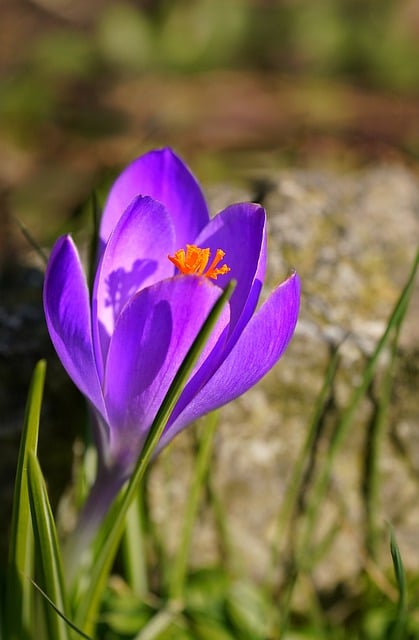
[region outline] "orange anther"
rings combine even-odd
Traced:
[[[218,263],[221,261],[225,254],[221,249],[217,249],[215,257],[205,272],[211,253],[209,248],[202,249],[194,245],[186,244],[186,251],[181,249],[175,252],[173,256],[168,256],[168,258],[179,270],[182,274],[190,274],[203,275],[215,280],[219,275],[223,275],[230,271],[230,268],[226,265],[217,268]]]

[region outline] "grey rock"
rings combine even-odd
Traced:
[[[344,175],[325,171],[288,170],[266,176],[267,191],[264,202],[268,213],[269,270],[264,295],[294,267],[300,274],[303,287],[301,315],[294,339],[280,363],[254,389],[221,410],[212,469],[213,486],[226,512],[228,529],[241,565],[256,578],[264,578],[270,572],[278,513],[307,431],[333,346],[340,345],[341,362],[334,388],[333,405],[328,413],[329,430],[348,403],[369,356],[383,332],[392,309],[409,274],[418,243],[419,231],[419,183],[416,175],[401,166],[384,166]],[[393,521],[406,566],[419,567],[417,536],[419,529],[419,450],[417,392],[418,310],[419,298],[416,290],[401,336],[398,367],[386,431],[380,444],[379,495],[380,567],[391,566],[385,521]],[[365,511],[362,489],[366,439],[374,405],[366,398],[361,405],[333,465],[330,489],[312,540],[319,539],[332,527],[337,527],[324,558],[316,565],[314,576],[320,586],[329,587],[356,574],[367,566],[364,543]],[[151,474],[150,483],[154,516],[159,526],[170,552],[175,552],[191,475],[191,450],[194,438],[193,430],[185,430],[162,455]],[[194,538],[192,564],[216,561],[220,553],[214,517],[207,504],[202,510]],[[217,210],[231,202],[231,188],[219,189],[213,195]],[[319,447],[327,447],[328,426]],[[386,353],[377,373],[377,380],[388,357]],[[280,555],[277,578],[286,558]]]
[[[336,417],[342,413],[383,330],[408,274],[417,246],[419,223],[419,183],[416,174],[400,166],[385,166],[343,175],[334,172],[293,170],[263,174],[264,193],[259,189],[268,213],[269,268],[263,297],[294,268],[299,272],[303,286],[301,316],[293,341],[280,363],[252,390],[220,411],[220,424],[215,440],[211,479],[213,489],[226,516],[230,542],[239,566],[261,580],[271,571],[273,578],[279,578],[286,565],[287,546],[281,547],[277,566],[273,566],[271,548],[275,546],[278,515],[307,431],[332,350],[339,345],[341,361],[318,450],[312,452],[314,464],[320,462]],[[64,483],[54,481],[55,469],[48,470],[48,459],[59,469],[68,468],[75,425],[82,425],[85,417],[71,385],[53,356],[42,318],[39,273],[25,269],[24,287],[16,288],[14,279],[10,300],[4,286],[0,308],[0,355],[2,374],[2,427],[0,431],[2,464],[2,512],[8,515],[23,406],[30,373],[37,357],[49,355],[49,373],[41,437],[46,473],[54,489]],[[417,400],[418,296],[416,291],[401,335],[398,364],[385,435],[381,444],[378,524],[382,535],[380,567],[390,566],[385,521],[393,521],[406,567],[419,568],[417,533],[419,529],[419,440]],[[364,542],[365,512],[362,488],[366,440],[374,403],[365,398],[334,462],[329,492],[313,535],[315,541],[336,526],[325,556],[316,566],[314,576],[320,586],[328,587],[355,575],[362,568],[367,567]],[[182,511],[188,494],[196,429],[187,429],[162,453],[150,474],[151,510],[162,539],[170,554],[175,551],[182,522]],[[195,531],[190,561],[196,566],[217,561],[223,552],[216,515],[205,499]],[[234,201],[252,199],[252,186],[220,185],[208,191],[214,213]],[[18,395],[11,388],[13,375],[19,382]],[[376,381],[389,357],[384,353]]]

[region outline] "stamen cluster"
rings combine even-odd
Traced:
[[[225,264],[218,268],[216,267],[226,254],[222,249],[217,249],[215,257],[205,272],[211,253],[209,248],[202,249],[192,244],[186,244],[186,253],[184,249],[177,250],[173,256],[168,255],[168,259],[178,268],[181,273],[186,274],[204,275],[206,277],[216,280],[218,276],[228,273],[231,269]]]

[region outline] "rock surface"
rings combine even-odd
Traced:
[[[214,488],[225,509],[229,531],[241,563],[257,578],[269,572],[278,514],[289,480],[305,438],[333,346],[340,345],[341,360],[326,421],[332,425],[347,404],[369,356],[383,332],[392,309],[411,270],[419,235],[419,183],[415,175],[401,166],[384,166],[345,175],[324,171],[289,170],[264,176],[265,192],[263,200],[268,212],[269,266],[265,294],[293,268],[299,271],[303,286],[301,317],[295,336],[284,358],[257,387],[221,411],[212,470]],[[402,332],[395,384],[385,433],[380,444],[379,497],[378,524],[384,538],[380,566],[390,566],[385,521],[393,522],[407,568],[419,568],[417,537],[419,529],[419,463],[418,408],[416,404],[419,296],[416,290]],[[338,527],[324,559],[318,565],[314,574],[320,585],[327,587],[352,577],[365,566],[364,537],[363,474],[367,434],[374,404],[363,400],[334,463],[330,490],[314,537],[334,526]],[[185,431],[159,461],[152,473],[151,482],[155,518],[170,549],[175,548],[191,471],[189,452],[194,434]],[[193,560],[196,565],[213,561],[219,553],[213,515],[207,506],[203,511],[194,537]],[[231,187],[220,187],[210,193],[214,211],[234,200],[252,198],[252,192],[232,194]],[[328,444],[326,436],[319,446]]]
[[[358,383],[366,360],[386,327],[386,322],[410,270],[419,237],[419,182],[416,175],[402,166],[383,166],[343,175],[326,171],[294,170],[265,173],[242,189],[225,184],[208,190],[213,212],[235,201],[252,199],[257,190],[268,211],[269,267],[264,296],[295,267],[303,282],[301,318],[293,342],[283,359],[256,388],[221,411],[212,467],[212,487],[227,515],[227,526],[240,563],[259,579],[269,571],[278,513],[303,443],[333,347],[340,345],[341,359],[326,420],[332,426]],[[384,532],[386,519],[394,523],[406,566],[418,569],[417,533],[419,529],[419,448],[418,409],[416,403],[419,299],[416,291],[401,336],[399,357],[386,432],[381,443],[379,525]],[[365,563],[364,551],[363,464],[372,403],[363,401],[333,465],[331,485],[315,537],[334,525],[338,526],[325,558],[317,565],[315,576],[321,585],[329,586],[354,575]],[[10,371],[24,367],[26,380],[35,361],[48,347],[40,303],[40,282],[31,275],[30,298],[19,301],[16,291],[2,296],[0,319],[1,374],[4,393],[0,394],[3,422],[0,434],[0,466],[2,470],[2,513],[8,512],[18,438],[17,427],[23,416],[23,383],[19,375],[19,395],[12,397]],[[191,458],[195,429],[185,431],[160,457],[150,476],[151,505],[157,528],[169,551],[175,550],[191,473]],[[52,356],[43,425],[45,460],[53,453],[59,469],[64,467],[58,452],[70,452],[71,424],[80,423],[80,416],[71,415],[73,400]],[[193,564],[201,566],[218,558],[220,552],[213,511],[204,504],[195,534],[192,555]],[[387,542],[380,564],[386,566],[390,562]],[[66,397],[65,416],[58,417]],[[327,430],[319,448],[327,445]]]

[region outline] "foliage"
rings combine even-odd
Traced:
[[[66,573],[62,571],[62,553],[36,453],[45,365],[42,361],[36,368],[29,396],[18,469],[10,549],[9,570],[2,612],[3,636],[7,640],[45,637],[57,640],[92,636],[109,640],[194,639],[201,640],[242,638],[252,640],[322,638],[400,639],[417,637],[419,626],[417,603],[411,595],[417,587],[417,577],[406,575],[394,532],[390,530],[390,549],[394,570],[391,590],[385,590],[368,575],[360,575],[358,584],[350,586],[327,602],[326,595],[317,591],[310,577],[321,561],[325,540],[315,539],[312,534],[320,518],[337,452],[342,448],[359,406],[375,376],[378,360],[385,349],[390,351],[385,376],[380,375],[383,407],[388,403],[399,334],[414,284],[418,265],[417,255],[410,275],[386,327],[343,414],[337,417],[324,460],[306,487],[306,465],[315,441],[318,423],[322,418],[337,369],[338,355],[333,353],[300,457],[278,516],[278,526],[272,558],[275,571],[282,565],[282,580],[268,575],[264,584],[255,583],[227,557],[217,566],[188,570],[188,557],[193,530],[204,495],[220,519],[219,535],[223,538],[228,530],[228,517],[220,508],[220,498],[211,486],[210,471],[216,428],[214,416],[197,434],[196,459],[184,516],[184,526],[174,558],[158,552],[158,536],[145,508],[147,489],[145,466],[190,368],[198,354],[210,325],[204,327],[167,397],[163,408],[155,422],[149,442],[130,483],[103,526],[105,535],[99,536],[88,572],[80,575],[77,589],[69,592],[65,585]],[[367,522],[371,535],[366,537],[366,553],[374,555],[376,538],[372,533],[383,526],[372,516]],[[376,475],[383,430],[378,422],[378,436],[369,473]],[[114,566],[114,560],[124,526],[126,539],[120,561]],[[295,594],[305,593],[305,607],[296,607]],[[208,319],[212,324],[229,291]],[[291,526],[293,545],[286,544],[286,530]],[[306,511],[300,512],[301,490],[305,494]],[[346,611],[341,618],[335,612],[344,602]],[[221,547],[227,550],[232,541],[220,540]],[[142,548],[151,552],[145,556],[139,552]]]
[[[107,119],[104,109],[94,117],[86,112],[86,100],[94,102],[94,95],[117,76],[136,77],[140,74],[191,73],[217,69],[267,70],[313,78],[339,79],[385,91],[416,94],[419,86],[419,67],[414,62],[419,54],[417,37],[418,17],[413,2],[382,1],[324,0],[314,3],[310,0],[259,2],[248,0],[178,0],[174,2],[141,3],[142,7],[128,1],[119,3],[98,3],[96,19],[83,30],[70,21],[50,29],[39,29],[13,63],[13,70],[0,78],[1,101],[0,114],[4,122],[3,129],[27,140],[52,119],[66,126],[94,133],[114,130],[116,116]],[[77,94],[67,105],[71,93]]]

